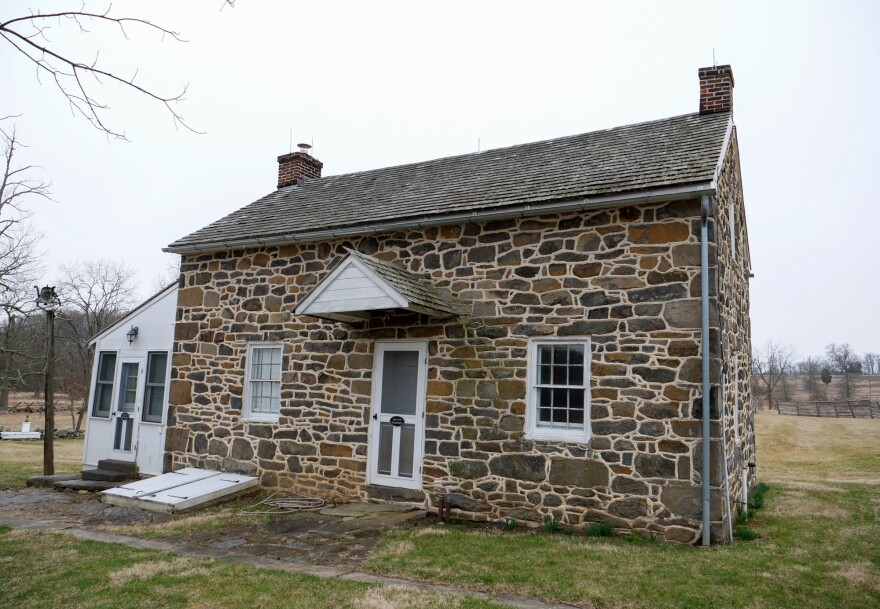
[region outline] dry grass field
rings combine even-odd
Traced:
[[[0,489],[17,488],[24,487],[26,478],[35,475],[42,474],[42,455],[43,443],[40,439],[32,441],[0,441]],[[55,473],[78,473],[82,468],[83,439],[66,439],[54,441],[55,459]]]
[[[758,414],[756,418],[758,478],[766,482],[788,484],[792,483],[851,482],[880,485],[880,420],[850,419],[832,419],[811,417],[782,416],[769,412]]]

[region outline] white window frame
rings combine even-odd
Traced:
[[[94,389],[91,398],[92,403],[91,412],[91,416],[95,418],[109,419],[113,410],[113,400],[117,382],[117,370],[120,364],[119,352],[114,350],[103,350],[98,352],[97,364],[95,367],[95,378]],[[101,381],[101,369],[102,361],[105,356],[113,355],[114,359],[112,370],[112,379],[109,381]],[[99,395],[102,391],[101,385],[108,385],[110,394],[109,405],[107,411],[102,411],[98,409],[98,405]]]
[[[143,392],[141,422],[148,424],[163,424],[166,412],[168,380],[170,375],[170,371],[171,353],[167,351],[148,351],[145,366],[144,388]],[[166,359],[165,365],[163,369],[163,383],[154,383],[150,381],[150,374],[153,364],[153,357],[158,355],[165,355]],[[152,417],[148,418],[149,414],[149,403],[152,393],[160,389],[162,393],[162,403],[159,418],[156,419]]]
[[[279,413],[273,413],[253,412],[251,403],[252,395],[252,382],[275,382],[279,385],[279,397],[284,370],[283,358],[284,354],[283,343],[279,342],[255,342],[248,344],[245,363],[245,385],[243,411],[243,415],[242,420],[247,421],[272,422],[278,422],[280,417],[280,409],[281,399],[279,398]],[[259,380],[255,381],[251,377],[251,363],[254,356],[254,351],[259,349],[279,349],[281,356],[281,362],[280,366],[279,377],[277,381],[267,381]]]
[[[528,379],[526,429],[526,439],[534,440],[557,441],[575,443],[588,443],[590,438],[591,368],[592,357],[590,337],[545,337],[537,339],[530,339],[528,346],[527,362],[528,368]],[[583,385],[573,386],[584,389],[584,429],[565,429],[556,427],[542,426],[538,424],[538,385],[537,381],[538,365],[538,348],[545,345],[557,346],[562,345],[571,345],[584,346],[584,374]]]

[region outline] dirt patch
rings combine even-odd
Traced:
[[[65,526],[93,529],[122,534],[159,537],[174,543],[303,564],[355,567],[363,562],[376,546],[385,530],[423,519],[424,513],[402,506],[396,506],[398,511],[366,512],[361,516],[335,516],[314,511],[293,513],[281,516],[237,517],[235,508],[182,516],[172,520],[169,515],[150,512],[131,507],[113,506],[102,503],[97,495],[68,493],[42,489],[23,489],[15,491],[0,491],[0,515],[12,519],[52,522]],[[178,535],[154,535],[160,531],[181,531]],[[200,526],[218,524],[210,530],[199,531]]]
[[[777,497],[771,506],[770,511],[776,514],[796,513],[801,514],[805,517],[835,519],[849,519],[851,516],[850,512],[842,508],[831,505],[826,502],[810,497],[806,492],[786,490]]]
[[[448,596],[439,600],[436,594],[395,586],[384,586],[380,588],[372,588],[359,598],[353,599],[353,606],[358,609],[407,609],[413,607],[429,607],[439,609],[458,609],[461,605],[461,599],[456,596]]]
[[[841,563],[838,571],[834,573],[835,577],[844,579],[853,585],[869,587],[875,591],[880,592],[880,570],[868,561]]]
[[[141,562],[125,568],[108,573],[111,585],[116,587],[124,585],[133,579],[146,580],[158,575],[173,575],[177,577],[190,577],[200,575],[209,575],[212,569],[207,568],[203,559],[198,560],[187,557],[180,557],[170,561]]]

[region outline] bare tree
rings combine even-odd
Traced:
[[[0,137],[3,147],[2,183],[0,181],[0,289],[5,294],[10,291],[14,291],[32,281],[41,272],[40,259],[42,254],[37,247],[42,236],[29,222],[32,212],[28,206],[35,200],[51,200],[50,185],[32,175],[39,169],[30,165],[17,165],[16,154],[24,145],[20,142],[14,126],[8,129],[0,127]]]
[[[0,351],[0,409],[8,407],[10,387],[23,384],[25,375],[32,372],[29,360],[35,356],[28,342],[19,342],[20,333],[16,324],[29,314],[34,296],[31,287],[34,281],[42,272],[41,255],[39,244],[42,235],[28,222],[33,213],[29,206],[36,200],[51,200],[49,185],[33,175],[37,172],[37,167],[17,164],[16,155],[24,145],[19,140],[14,126],[0,129],[0,138],[3,146],[2,177],[0,181],[0,307],[2,311]],[[22,369],[17,364],[27,364]]]
[[[59,340],[65,345],[64,356],[68,378],[62,379],[62,386],[81,395],[82,404],[74,427],[79,430],[88,400],[93,350],[89,343],[90,339],[120,319],[135,302],[135,272],[124,264],[106,260],[97,260],[62,267],[63,278],[59,288],[64,304],[59,316]]]
[[[818,400],[820,396],[820,389],[819,385],[822,366],[822,362],[816,357],[808,357],[798,362],[797,367],[799,372],[804,378],[804,387],[814,400]]]
[[[852,375],[860,372],[860,367],[855,365],[860,363],[857,356],[848,343],[832,343],[825,348],[829,363],[835,371],[843,376],[843,382],[841,390],[841,398],[850,399],[853,391]]]
[[[768,400],[768,406],[772,408],[779,383],[790,373],[794,363],[795,349],[790,345],[784,345],[770,339],[763,348],[756,350],[753,354],[753,373],[764,387]]]
[[[863,370],[865,374],[873,375],[877,373],[880,368],[880,355],[868,352],[863,355]]]
[[[162,271],[155,276],[151,285],[153,292],[159,292],[163,290],[172,283],[177,281],[180,276],[180,256],[169,252],[166,259],[166,264]]]

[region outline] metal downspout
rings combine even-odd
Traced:
[[[701,200],[701,336],[702,362],[702,471],[701,475],[702,489],[702,546],[706,547],[710,546],[711,533],[710,526],[710,488],[711,484],[710,475],[710,419],[711,401],[710,390],[709,325],[708,226],[709,201],[708,196],[703,196]]]

